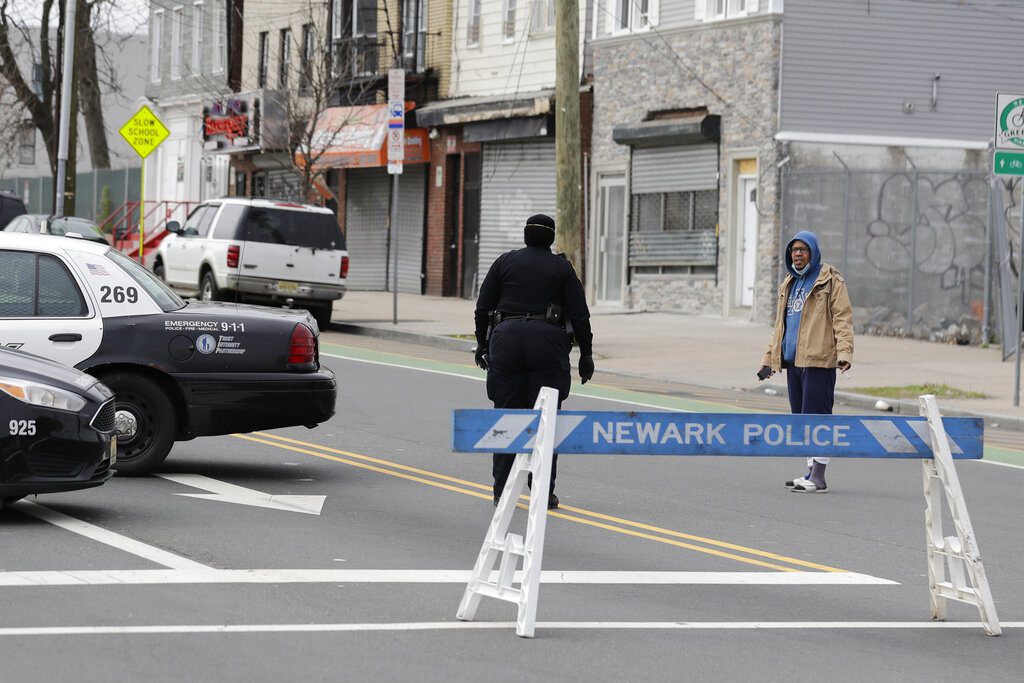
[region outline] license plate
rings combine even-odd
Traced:
[[[299,288],[298,283],[289,281],[277,281],[276,286],[278,292],[287,293],[294,293],[298,292]]]

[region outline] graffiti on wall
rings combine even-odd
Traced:
[[[936,276],[940,287],[945,290],[963,288],[968,282],[968,274],[972,269],[983,268],[986,251],[986,228],[988,189],[985,179],[975,175],[946,176],[938,180],[926,175],[900,173],[892,175],[883,182],[877,197],[875,218],[867,227],[868,239],[863,250],[868,262],[880,271],[905,273],[912,267],[921,274]]]
[[[847,171],[799,169],[783,174],[784,239],[804,228],[818,233],[825,259],[840,267],[850,286],[856,326],[860,332],[966,343],[980,341],[985,287],[989,190],[987,174],[971,172],[881,171]]]

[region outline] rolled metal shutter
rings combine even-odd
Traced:
[[[266,171],[266,197],[270,198],[294,200],[295,201],[302,201],[301,184],[297,176],[292,170],[286,169],[271,169]]]
[[[718,162],[719,152],[717,142],[712,144],[675,146],[652,148],[637,148],[633,150],[631,185],[631,194],[663,193],[713,189],[718,188]]]
[[[391,176],[382,169],[349,169],[346,179],[346,236],[351,265],[346,285],[353,290],[386,291],[390,289],[388,241],[388,227],[390,214]],[[421,285],[426,165],[406,166],[400,180],[399,195],[399,292],[421,293]]]
[[[515,144],[484,144],[482,151],[481,208],[477,288],[496,257],[505,252],[523,247],[523,229],[526,218],[537,213],[544,213],[556,218],[556,185],[555,146],[553,140]]]

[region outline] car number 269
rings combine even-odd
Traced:
[[[13,435],[28,436],[32,436],[36,435],[36,420],[10,420],[9,425],[10,434]]]
[[[100,287],[102,303],[123,303],[126,301],[131,304],[138,303],[138,292],[136,288],[130,286],[126,288],[119,286],[110,287],[109,285]]]

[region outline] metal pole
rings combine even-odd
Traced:
[[[398,318],[398,259],[399,255],[398,248],[398,224],[399,174],[393,174],[393,183],[391,215],[392,245],[393,243],[393,271],[392,275],[393,287],[393,324],[397,326]]]
[[[1014,333],[1016,338],[1014,391],[1013,398],[1013,406],[1017,408],[1020,404],[1021,338],[1022,324],[1024,320],[1022,313],[1024,309],[1024,183],[1022,183],[1021,225],[1019,233],[1020,249],[1020,259],[1018,263],[1018,287],[1017,308],[1016,329]]]
[[[989,208],[985,234],[986,256],[984,264],[984,283],[982,325],[982,345],[988,345],[991,333],[989,320],[990,316],[990,309],[993,249],[992,239],[994,216],[994,193],[996,189],[994,175],[990,173],[989,182]]]
[[[68,155],[70,124],[71,95],[73,84],[73,76],[76,8],[77,0],[65,0],[64,46],[61,100],[61,109],[57,169],[55,182],[56,186],[53,214],[58,217],[64,216],[64,197],[66,180],[65,178]]]
[[[912,232],[911,253],[909,268],[908,306],[907,325],[907,336],[912,338],[913,330],[913,302],[915,278],[917,240],[918,205],[918,192],[919,174],[915,171],[913,175],[912,203],[912,217],[911,228]]]

